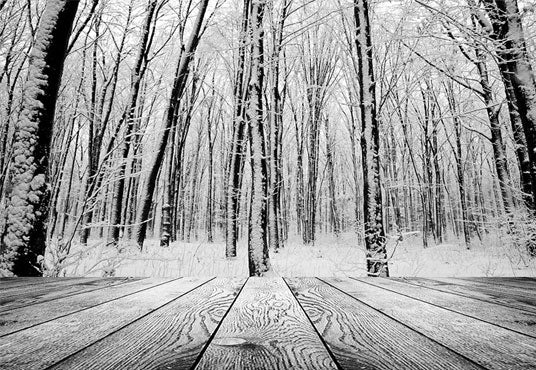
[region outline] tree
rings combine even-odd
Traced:
[[[386,240],[383,219],[383,207],[381,190],[379,140],[379,123],[376,110],[376,97],[370,24],[369,17],[368,0],[357,0],[354,4],[354,15],[356,23],[356,47],[358,58],[359,97],[360,113],[362,128],[361,144],[362,150],[363,184],[365,243],[367,254],[367,269],[369,276],[389,276],[386,249]]]
[[[48,170],[50,146],[54,124],[54,118],[58,93],[61,82],[65,57],[74,19],[78,8],[79,0],[48,0],[37,32],[31,55],[28,82],[24,96],[24,108],[20,119],[17,123],[14,142],[14,158],[12,170],[13,184],[7,212],[7,224],[0,251],[0,275],[34,276],[43,274],[39,267],[39,258],[44,255],[46,244],[46,224],[50,194]]]
[[[265,4],[265,0],[253,0],[251,11],[251,77],[248,85],[249,97],[246,113],[248,124],[248,130],[251,168],[251,194],[249,208],[248,240],[249,271],[251,276],[264,276],[271,268],[269,257],[267,212],[268,208],[267,200],[268,172],[268,164],[266,158],[266,150],[264,132],[264,124],[262,95],[264,75],[263,68],[264,59],[263,40],[264,36],[263,25],[263,19]]]
[[[114,184],[113,191],[111,218],[111,224],[109,230],[108,241],[114,245],[119,241],[122,210],[124,205],[125,173],[127,165],[128,155],[130,150],[135,122],[135,116],[142,79],[146,71],[148,60],[148,55],[153,39],[150,35],[151,25],[157,9],[158,0],[150,0],[147,5],[146,17],[143,28],[141,31],[141,38],[138,53],[132,73],[130,90],[128,103],[122,116],[119,125],[126,121],[126,128],[124,134],[125,139],[122,144],[121,153],[121,161],[117,180]]]
[[[519,113],[525,136],[531,166],[532,178],[532,203],[536,197],[536,184],[535,180],[536,170],[536,82],[528,53],[517,0],[484,0],[486,11],[491,21],[491,25],[482,17],[478,18],[490,32],[493,39],[497,41],[496,48],[499,64],[509,99],[515,98],[515,106]],[[513,95],[508,93],[511,84]]]
[[[246,150],[246,133],[245,112],[248,89],[246,88],[248,76],[246,69],[246,51],[248,39],[249,22],[251,2],[250,0],[244,0],[243,5],[243,11],[241,27],[239,39],[237,67],[233,90],[234,106],[231,145],[229,152],[229,157],[226,175],[226,226],[225,230],[226,242],[226,257],[231,258],[236,256],[236,247],[238,236],[238,220],[240,208],[240,199]]]
[[[171,127],[176,120],[175,116],[177,114],[183,92],[186,86],[189,74],[190,63],[193,58],[198,45],[204,18],[207,8],[209,0],[202,0],[198,12],[188,43],[182,48],[178,64],[167,110],[164,129],[157,142],[157,151],[150,167],[148,176],[140,196],[141,204],[136,219],[137,227],[135,233],[137,243],[141,250],[146,236],[147,224],[153,200],[153,196],[159,172],[162,165]]]

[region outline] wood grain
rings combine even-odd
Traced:
[[[36,284],[46,284],[51,283],[56,284],[59,280],[63,282],[68,281],[72,281],[84,279],[80,277],[65,277],[61,278],[47,277],[6,277],[4,278],[0,278],[0,291],[3,292],[14,288],[18,288],[30,286]],[[89,277],[85,279],[90,279]]]
[[[513,287],[528,290],[533,293],[536,289],[536,278],[524,277],[465,277],[461,278],[455,278],[458,279],[472,281],[483,283],[489,286],[497,285],[501,285]]]
[[[87,370],[91,369],[102,370],[123,368],[133,370],[140,369],[187,369],[191,368],[202,349],[231,305],[246,279],[242,278],[235,279],[216,279],[183,296],[136,322],[96,343],[56,365],[52,369]]]
[[[508,307],[516,308],[522,310],[532,313],[536,313],[536,307],[533,305],[534,299],[529,296],[510,291],[509,287],[489,286],[485,285],[481,287],[471,286],[470,283],[464,285],[462,280],[457,284],[449,279],[436,278],[432,279],[424,278],[396,278],[394,279],[445,292],[453,293],[487,302],[499,304]]]
[[[526,301],[528,304],[536,306],[536,292],[532,289],[536,288],[536,284],[529,283],[524,287],[501,284],[493,284],[493,279],[483,279],[486,281],[480,281],[476,279],[465,278],[448,278],[442,277],[440,278],[434,278],[434,280],[446,283],[461,285],[477,291],[489,291],[498,292],[501,294],[511,295],[517,298],[524,296],[531,299]],[[520,281],[517,285],[522,284]]]
[[[105,288],[53,300],[19,308],[0,313],[0,337],[63,316],[105,303],[166,282],[172,279],[154,278],[149,278],[103,287]]]
[[[70,315],[0,338],[0,369],[30,369],[34,370],[43,369],[56,363],[150,313],[187,292],[210,280],[209,278],[186,278],[171,281],[144,291]]]
[[[115,277],[113,278],[95,278],[71,280],[58,280],[56,284],[52,283],[42,285],[36,284],[15,289],[10,290],[0,296],[0,312],[4,312],[10,310],[35,304],[50,301],[56,299],[74,295],[101,289],[110,286],[117,284],[121,284],[130,281],[137,280],[140,278],[124,278]]]
[[[307,317],[290,291],[281,278],[250,278],[226,317],[198,363],[196,369],[334,369],[338,368],[334,362]]]
[[[321,279],[344,291],[363,302],[419,332],[489,369],[534,369],[536,365],[536,339],[438,307],[358,281],[343,280],[334,278]]]
[[[332,287],[314,278],[286,278],[291,289],[337,359],[338,363],[345,369],[378,369],[387,370],[410,369],[421,370],[474,369],[481,369],[481,367],[375,310]]]
[[[358,278],[357,279],[382,288],[436,305],[497,325],[531,336],[536,338],[536,315],[528,312],[492,303],[484,302],[470,298],[417,286],[398,281],[383,278],[375,279]]]

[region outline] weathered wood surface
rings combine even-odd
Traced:
[[[65,277],[60,280],[58,278],[46,277],[4,277],[0,279],[0,292],[4,292],[12,288],[27,287],[36,284],[43,285],[47,283],[60,284],[70,281],[80,280],[85,279],[80,277]],[[85,278],[88,280],[94,280],[94,278]]]
[[[42,286],[34,284],[20,289],[10,289],[2,293],[0,297],[0,312],[26,306],[32,305],[38,303],[50,301],[56,299],[101,289],[111,285],[120,284],[132,280],[128,278],[108,278],[104,279],[90,278],[89,279],[71,280],[52,282]]]
[[[377,287],[367,282],[348,279],[329,278],[322,280],[339,289],[344,291],[358,300],[378,310],[418,332],[489,369],[534,369],[536,356],[536,339],[452,311],[404,296],[400,294]]]
[[[245,282],[243,278],[231,279],[215,279],[193,291],[171,302],[154,313],[118,331],[95,344],[73,355],[53,368],[58,369],[94,369],[98,370],[123,368],[124,369],[190,369],[193,364]]]
[[[477,365],[409,328],[387,317],[380,312],[330,286],[315,279],[295,279],[286,279],[291,289],[339,362],[344,369],[439,369],[481,369]]]
[[[136,280],[114,285],[106,286],[101,289],[91,291],[84,294],[73,295],[65,297],[60,297],[51,301],[36,303],[32,305],[13,309],[4,312],[0,312],[0,337],[12,333],[65,316],[108,302],[151,288],[169,281],[171,279],[153,278]]]
[[[279,278],[250,278],[197,365],[196,369],[337,369],[336,365],[304,312],[301,308],[284,282]]]
[[[477,300],[473,298],[465,297],[458,295],[430,289],[423,289],[417,286],[389,279],[380,278],[375,280],[365,279],[359,279],[381,288],[447,309],[493,324],[536,338],[536,313],[532,313],[521,310],[504,307],[504,306]]]
[[[181,295],[195,288],[209,280],[204,278],[192,278],[190,279],[177,279],[150,289],[73,314],[0,338],[0,369],[39,369],[46,368],[56,363],[113,333],[161,307]]]
[[[400,278],[394,280],[399,280],[424,287],[451,293],[458,294],[462,296],[478,299],[482,301],[498,304],[508,307],[515,308],[529,312],[536,313],[536,299],[534,299],[534,289],[518,290],[514,291],[507,287],[496,284],[472,285],[471,282],[465,282],[461,279],[433,278],[435,279],[421,278]]]
[[[535,302],[536,280],[529,278],[385,279],[381,278],[255,278],[107,279],[87,278],[49,279],[0,279],[0,369],[303,369],[536,369],[536,311]]]

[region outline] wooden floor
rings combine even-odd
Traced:
[[[133,278],[6,278],[0,280],[0,369],[338,369],[536,369],[536,278],[439,278],[435,279],[413,278],[344,278],[181,278],[177,279]]]

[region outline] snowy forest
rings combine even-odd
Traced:
[[[0,276],[144,275],[161,276],[209,275],[289,276],[500,275],[536,275],[536,3],[527,0],[0,0]]]

